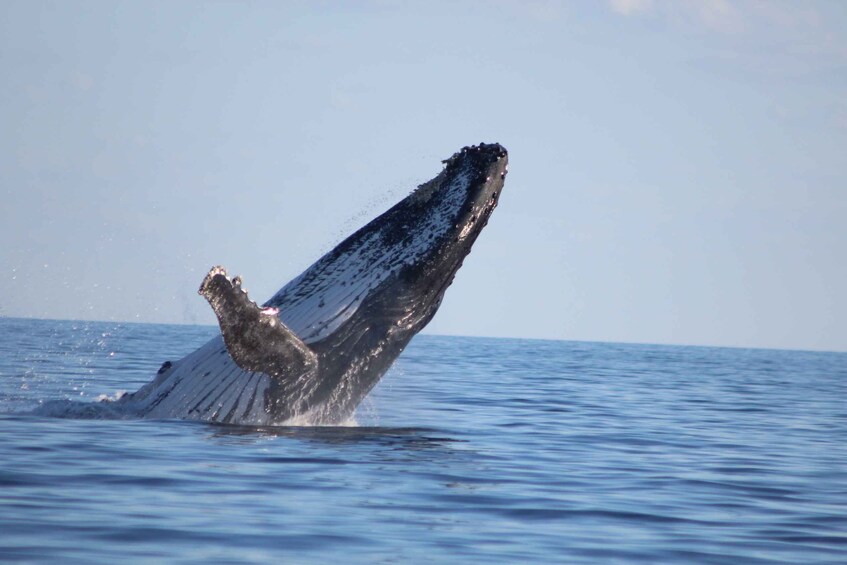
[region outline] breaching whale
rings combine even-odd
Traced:
[[[207,299],[218,318],[221,334],[181,360],[164,363],[153,381],[118,400],[144,418],[174,418],[249,425],[309,424],[332,425],[345,422],[418,331],[432,319],[446,291],[497,204],[507,171],[507,151],[499,144],[482,144],[462,149],[444,161],[442,172],[336,246],[259,307],[243,291],[240,276],[230,279],[223,267],[213,267],[198,290]]]

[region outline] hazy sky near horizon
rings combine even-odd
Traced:
[[[262,302],[347,235],[440,171],[442,160],[464,145],[497,141],[510,151],[510,171],[501,202],[427,331],[434,333],[847,351],[847,2],[613,0],[609,2],[51,2],[6,0],[0,4],[0,244],[0,316],[213,324],[214,316],[196,290],[207,269],[216,263],[243,275],[252,297]]]

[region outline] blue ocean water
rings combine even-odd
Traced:
[[[847,563],[847,354],[644,345],[418,336],[358,412],[358,426],[335,428],[245,428],[176,421],[71,419],[32,414],[44,402],[60,399],[90,402],[99,395],[132,390],[147,382],[165,359],[176,359],[205,342],[217,328],[203,327],[43,321],[0,318],[0,561],[46,563],[271,563]]]

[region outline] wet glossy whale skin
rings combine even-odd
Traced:
[[[216,311],[225,333],[160,372],[152,382],[122,400],[146,417],[175,418],[256,425],[273,424],[336,424],[346,421],[416,333],[432,319],[456,273],[497,204],[506,177],[508,158],[506,150],[497,143],[466,147],[444,161],[444,168],[438,175],[339,244],[267,301],[263,307],[277,309],[280,328],[270,331],[276,337],[265,344],[255,336],[245,346],[256,353],[232,356],[226,347],[238,342],[236,337],[225,344],[226,326],[243,327],[244,319],[266,314],[243,305]],[[289,333],[293,343],[275,343]],[[299,343],[310,349],[314,357],[301,350]],[[216,273],[234,287],[224,273]],[[289,352],[274,357],[276,350]],[[223,284],[217,291],[229,292]]]

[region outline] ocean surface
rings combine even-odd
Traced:
[[[58,418],[48,407],[132,390],[149,381],[164,360],[178,359],[212,337],[215,327],[42,321],[0,318],[0,562],[55,563],[756,563],[847,563],[847,354],[719,348],[418,336],[359,410],[355,426],[332,428],[248,428],[162,420]]]

